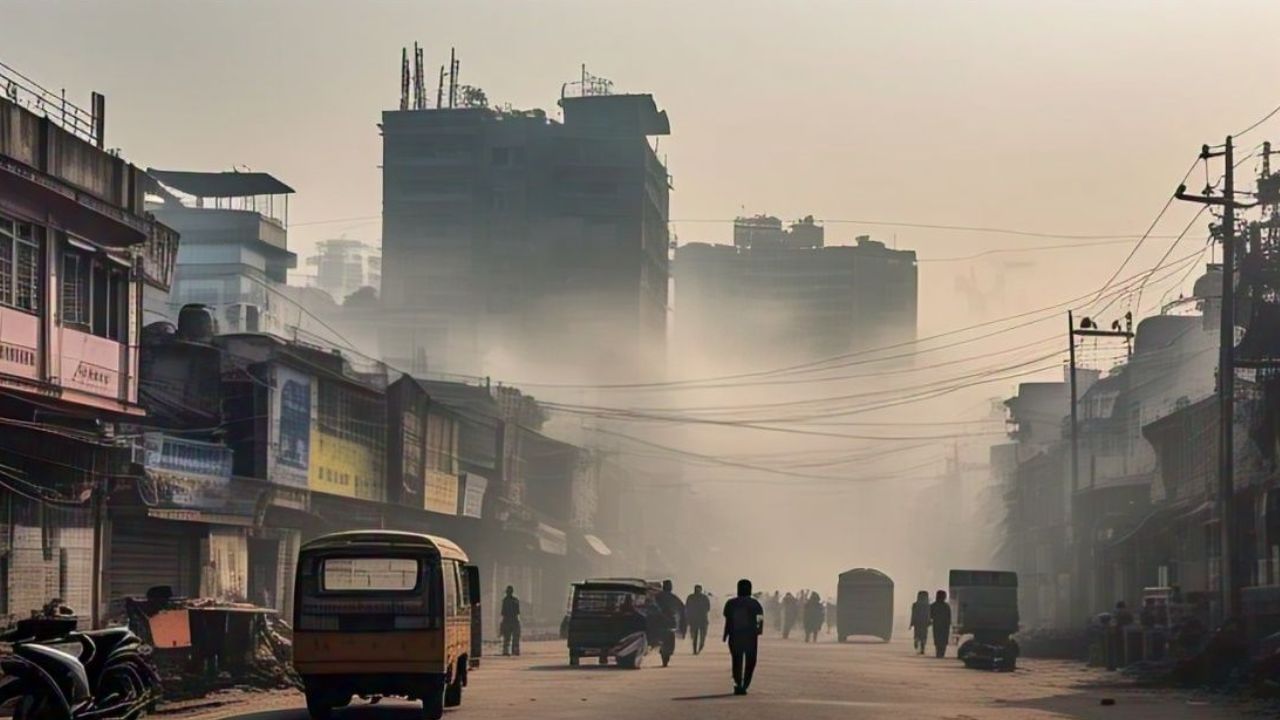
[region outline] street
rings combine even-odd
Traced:
[[[1250,714],[1243,708],[1218,700],[1211,702],[1178,692],[1138,690],[1107,685],[1109,675],[1076,662],[1025,659],[1017,672],[1004,674],[967,670],[957,660],[915,656],[903,637],[888,644],[854,643],[841,645],[829,639],[815,645],[769,638],[764,640],[755,681],[747,698],[731,695],[728,656],[722,645],[712,644],[698,657],[689,656],[684,645],[667,669],[651,654],[640,671],[630,671],[588,664],[570,669],[560,642],[528,643],[522,658],[489,657],[473,677],[461,708],[447,714],[457,719],[502,717],[635,719],[782,718],[802,713],[806,720],[830,718],[936,718],[962,720],[1053,718],[1161,718],[1238,718]],[[186,713],[160,713],[184,720],[235,718],[242,720],[305,720],[300,693],[248,694],[221,707]],[[343,720],[390,720],[416,717],[418,705],[388,701],[374,708],[360,702],[334,715]],[[1103,698],[1115,699],[1115,705],[1101,705]]]

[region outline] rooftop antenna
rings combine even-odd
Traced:
[[[452,108],[456,107],[457,99],[458,79],[460,67],[460,63],[456,58],[456,52],[454,48],[451,48],[450,74],[449,93],[449,107]]]
[[[408,101],[410,78],[410,71],[407,48],[402,47],[401,89],[400,102],[400,111],[408,110]]]
[[[436,108],[444,108],[443,99],[443,94],[445,74],[445,66],[441,65],[440,68],[436,99]]]
[[[423,51],[420,45],[415,42],[414,73],[415,77],[414,88],[414,99],[415,109],[421,110],[426,108],[425,85],[423,74]]]

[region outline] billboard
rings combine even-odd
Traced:
[[[142,484],[144,501],[149,505],[156,507],[226,511],[231,503],[232,451],[223,445],[168,436],[161,433],[144,433],[144,480]]]
[[[468,472],[462,474],[462,483],[463,487],[459,514],[466,517],[481,518],[485,493],[488,485],[488,478],[477,474]]]
[[[310,376],[287,367],[276,365],[274,383],[271,394],[271,404],[270,447],[272,451],[270,479],[274,482],[295,487],[307,488],[311,461],[311,436],[313,420],[314,381]]]
[[[387,409],[388,427],[386,465],[388,483],[387,501],[408,507],[424,508],[424,478],[427,461],[426,440],[428,396],[413,377],[406,375],[390,385],[387,394]]]
[[[364,499],[381,501],[385,500],[384,486],[382,482],[382,462],[375,450],[362,443],[337,437],[318,430],[314,433],[309,481],[311,491]]]
[[[425,501],[424,505],[426,510],[443,514],[456,515],[459,509],[459,490],[458,475],[437,470],[428,469],[426,473]]]

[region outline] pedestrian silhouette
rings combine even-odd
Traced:
[[[945,657],[946,648],[949,643],[952,616],[951,609],[947,601],[947,592],[939,589],[936,594],[936,600],[930,607],[930,618],[933,628],[933,636],[937,658]]]
[[[803,620],[805,637],[805,642],[817,642],[819,633],[823,624],[825,612],[820,595],[816,592],[810,592],[804,608],[804,616]]]
[[[501,607],[499,629],[502,640],[502,655],[507,656],[511,655],[520,656],[521,625],[520,620],[520,603],[514,594],[514,588],[510,585],[506,587]]]
[[[763,609],[758,601],[752,597],[752,585],[749,579],[740,579],[737,585],[737,596],[726,602],[724,609],[725,624],[723,640],[728,643],[731,656],[735,695],[745,695],[751,682],[757,661],[758,649],[758,639],[763,630]]]
[[[656,603],[663,616],[664,625],[661,634],[660,653],[663,667],[668,666],[675,649],[677,631],[683,635],[685,628],[685,612],[684,603],[674,594],[672,580],[663,580],[662,591],[656,596]]]
[[[789,592],[782,598],[782,635],[783,639],[788,639],[791,631],[796,623],[798,611],[799,602],[795,596]]]
[[[911,608],[911,621],[910,626],[914,631],[914,647],[921,656],[926,650],[931,611],[930,604],[927,591],[922,590],[918,592],[916,601]]]
[[[695,585],[693,593],[686,598],[685,605],[685,615],[691,641],[693,655],[699,655],[704,646],[709,624],[709,616],[711,607],[710,598],[703,592],[703,588],[701,584]]]

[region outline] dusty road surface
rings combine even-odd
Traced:
[[[630,671],[584,663],[580,668],[568,668],[565,649],[558,643],[529,643],[521,658],[489,657],[472,679],[461,707],[445,714],[454,720],[503,718],[571,720],[762,719],[813,720],[860,718],[903,720],[926,718],[961,720],[1063,718],[1096,718],[1142,720],[1261,717],[1259,713],[1221,700],[1207,701],[1182,693],[1116,688],[1107,674],[1071,662],[1024,660],[1017,672],[999,674],[964,669],[957,660],[916,657],[905,642],[842,645],[828,639],[818,645],[765,638],[755,682],[746,698],[732,696],[728,654],[722,645],[710,643],[702,656],[688,656],[685,645],[665,670],[652,654],[640,670]],[[162,712],[162,717],[186,720],[229,717],[244,720],[306,720],[301,696],[296,693],[270,693],[228,698],[226,704],[178,712]],[[410,720],[421,716],[415,704],[388,701],[372,706],[359,702],[334,714],[340,720]],[[1115,705],[1102,706],[1103,698],[1115,699]]]

